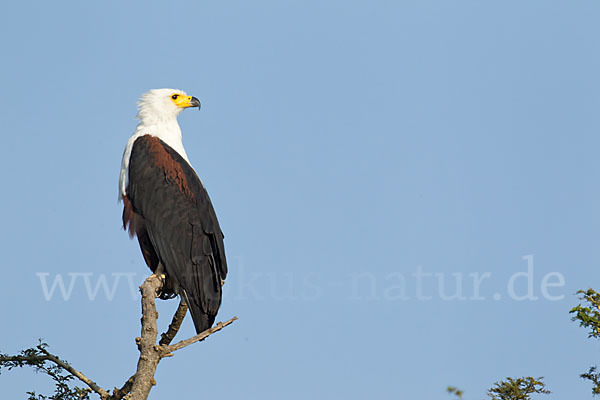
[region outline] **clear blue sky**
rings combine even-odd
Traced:
[[[465,390],[467,399],[480,399],[493,382],[508,376],[545,376],[553,399],[590,398],[590,386],[577,376],[600,359],[600,347],[569,319],[568,310],[577,303],[575,290],[592,286],[600,290],[600,160],[599,2],[595,1],[363,1],[343,1],[121,2],[10,2],[0,11],[2,143],[0,149],[3,195],[0,200],[2,267],[0,350],[13,353],[43,337],[55,351],[106,387],[120,385],[134,370],[138,354],[133,340],[139,333],[139,301],[130,292],[149,274],[136,245],[120,228],[121,205],[117,203],[117,181],[123,146],[135,127],[135,101],[148,88],[180,87],[202,100],[202,111],[185,111],[180,118],[187,154],[212,197],[224,231],[230,270],[219,320],[238,315],[239,321],[214,337],[161,362],[151,398],[202,398],[297,399],[443,399],[449,383]],[[0,375],[1,398],[25,398],[24,391],[50,388],[48,380],[27,370]],[[74,285],[66,300],[57,286],[48,300],[42,282],[52,284],[58,277]],[[101,288],[92,300],[85,279],[93,289],[103,276],[115,291],[112,296]],[[161,302],[161,326],[165,327],[177,302]],[[534,300],[516,300],[527,293],[527,265],[529,256]],[[186,320],[181,337],[193,335],[192,321]],[[457,291],[458,278],[464,299],[446,299]],[[481,279],[478,296],[474,294],[473,276]],[[546,295],[540,289],[546,274]]]

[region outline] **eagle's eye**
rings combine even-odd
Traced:
[[[175,100],[179,97],[177,96],[179,95],[175,94],[170,97],[174,100]]]

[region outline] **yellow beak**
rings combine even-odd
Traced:
[[[200,109],[201,105],[200,101],[195,97],[191,96],[179,96],[175,101],[175,103],[178,107],[183,108],[197,107]]]

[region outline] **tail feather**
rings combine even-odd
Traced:
[[[213,324],[216,317],[216,315],[212,315],[203,311],[198,303],[197,305],[193,300],[189,298],[186,291],[182,291],[183,296],[185,301],[188,306],[195,328],[197,334],[198,334],[212,327]]]

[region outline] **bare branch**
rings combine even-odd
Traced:
[[[225,322],[218,322],[215,326],[204,331],[199,334],[188,339],[182,340],[173,345],[165,346],[161,346],[164,353],[167,354],[180,349],[197,342],[201,341],[205,339],[212,334],[219,331],[225,327],[229,325],[238,319],[237,317],[234,317],[229,320]]]
[[[173,317],[172,321],[168,328],[167,332],[161,334],[161,339],[158,345],[169,345],[176,335],[183,321],[188,309],[187,305],[184,301],[180,301],[178,308],[175,313]]]
[[[168,328],[167,332],[161,334],[160,345],[168,345],[176,335],[183,321],[188,309],[187,305],[182,301],[181,301],[174,315],[171,323]],[[129,378],[121,388],[114,388],[111,396],[106,400],[122,400],[132,389],[133,383],[137,375],[135,374]],[[139,346],[139,340],[137,340],[138,344]]]
[[[135,378],[135,374],[127,380],[123,386],[119,389],[115,387],[113,390],[113,394],[106,400],[120,400],[124,398],[124,396],[128,394],[131,390]]]
[[[0,367],[4,366],[10,369],[27,365],[44,372],[57,381],[57,387],[75,377],[87,385],[90,389],[75,388],[68,394],[87,398],[87,393],[92,391],[98,394],[102,400],[146,400],[152,387],[156,384],[154,377],[158,364],[162,358],[173,356],[172,352],[203,340],[234,322],[237,316],[225,322],[221,322],[199,334],[188,339],[180,341],[172,345],[170,344],[178,332],[188,309],[187,305],[181,301],[167,331],[161,335],[161,343],[157,344],[158,331],[157,326],[158,314],[155,303],[156,297],[163,284],[163,279],[160,274],[154,274],[147,278],[140,287],[142,295],[141,303],[142,307],[141,334],[136,340],[140,353],[136,373],[127,380],[121,388],[114,388],[111,394],[79,371],[73,368],[69,363],[50,353],[44,348],[48,345],[42,343],[34,348],[23,350],[20,355],[12,356],[0,353]],[[48,360],[57,366],[48,367],[43,364]],[[64,370],[67,375],[60,375],[55,370]]]
[[[150,275],[140,287],[142,295],[142,300],[141,337],[136,339],[140,351],[140,355],[134,380],[128,398],[133,399],[146,399],[152,387],[155,383],[154,376],[157,365],[160,360],[160,356],[156,348],[156,343],[158,332],[156,323],[158,316],[155,304],[156,294],[163,284],[162,280],[156,275]]]
[[[22,351],[22,355],[11,356],[5,355],[0,355],[0,364],[13,364],[8,366],[9,369],[17,366],[30,365],[50,375],[53,379],[58,380],[62,377],[51,369],[44,367],[44,363],[47,361],[54,363],[57,367],[64,370],[73,377],[77,378],[88,386],[93,391],[99,395],[104,400],[108,398],[109,393],[97,385],[97,384],[82,373],[74,368],[67,362],[52,354],[45,349],[46,344],[42,343],[33,348]]]
[[[147,278],[140,287],[142,295],[142,322],[141,337],[136,339],[140,353],[136,374],[129,379],[133,379],[130,392],[125,398],[133,400],[146,399],[153,385],[155,385],[154,375],[159,362],[162,358],[171,356],[172,352],[204,339],[235,321],[237,316],[224,323],[220,322],[215,326],[191,338],[179,342],[174,345],[167,345],[175,336],[187,311],[187,306],[181,302],[168,330],[162,337],[161,342],[166,343],[162,345],[156,343],[158,332],[156,322],[158,318],[155,302],[158,291],[162,288],[163,280],[155,274]],[[121,393],[125,392],[128,388],[126,382]]]
[[[95,392],[100,395],[101,399],[105,399],[109,397],[109,393],[105,390],[100,387],[93,381],[79,371],[75,369],[69,364],[56,356],[50,353],[42,346],[38,344],[37,348],[46,356],[48,360],[53,362],[58,365],[83,382],[91,389]]]

